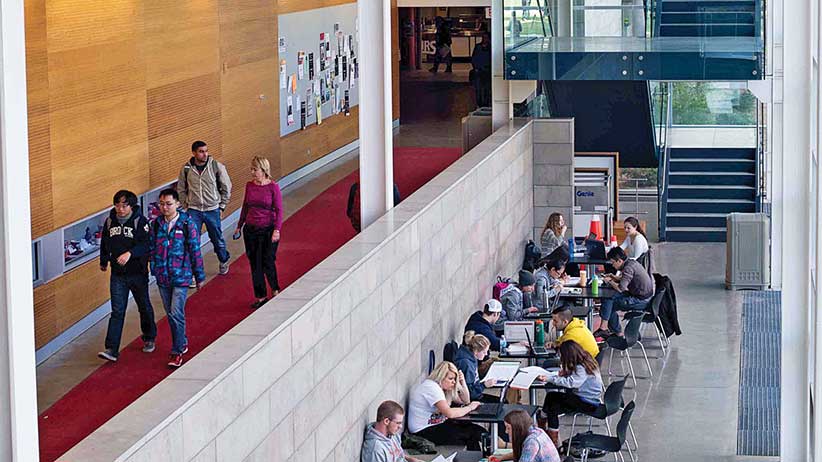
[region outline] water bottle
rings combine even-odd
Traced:
[[[596,275],[593,277],[592,284],[592,294],[594,295],[598,295],[599,285],[599,279]]]
[[[544,324],[542,320],[537,320],[535,323],[535,327],[536,331],[535,335],[536,345],[542,347],[545,343],[545,335]]]
[[[501,352],[506,350],[507,346],[507,342],[504,335],[500,337],[500,350]]]
[[[574,238],[572,237],[568,239],[569,249],[569,261],[573,261],[574,259],[574,253],[575,249]]]

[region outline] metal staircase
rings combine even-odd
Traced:
[[[663,37],[755,37],[759,34],[760,2],[756,0],[656,0],[657,7],[656,35]]]
[[[755,148],[671,148],[665,174],[666,188],[661,220],[664,239],[669,241],[692,242],[724,242],[726,238],[726,214],[733,212],[756,212],[757,165]]]

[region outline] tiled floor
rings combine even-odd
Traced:
[[[460,119],[473,107],[473,92],[467,82],[467,70],[457,65],[453,74],[439,74],[435,76],[425,71],[416,71],[404,74],[402,93],[407,100],[401,107],[403,125],[397,130],[394,138],[395,146],[459,147],[461,143]],[[95,356],[103,347],[108,318],[105,318],[37,367],[38,401],[39,412],[43,411],[95,370],[102,362]],[[287,218],[340,179],[357,169],[357,151],[354,151],[284,189],[284,210]],[[123,346],[140,335],[136,306],[131,302],[128,309],[123,334]],[[216,276],[218,263],[214,252],[207,252],[204,256],[208,280]],[[242,242],[226,239],[233,261],[244,253]],[[151,286],[150,292],[157,319],[165,315],[157,291]],[[416,101],[436,101],[436,114],[431,106],[412,104]],[[164,359],[164,352],[155,352],[159,360]],[[235,184],[246,180],[238,177]],[[461,83],[454,82],[460,79],[465,80]]]

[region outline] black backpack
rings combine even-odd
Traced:
[[[454,362],[454,358],[460,346],[454,341],[452,340],[445,344],[443,351],[443,360],[445,361]]]
[[[524,260],[521,268],[532,272],[536,269],[537,263],[541,257],[541,249],[533,240],[529,240],[525,246]]]

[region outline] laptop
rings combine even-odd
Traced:
[[[503,403],[486,403],[485,404],[481,404],[478,408],[471,412],[470,415],[476,417],[484,417],[493,418],[498,416],[502,412],[503,408]]]
[[[534,346],[531,340],[530,333],[526,332],[528,344],[535,356],[536,355],[547,355],[548,351],[545,347],[541,346]]]
[[[534,326],[534,321],[506,321],[504,324],[504,334],[508,344],[513,344],[527,340],[527,333],[530,332],[533,336]]]
[[[585,252],[589,259],[602,260],[607,260],[604,242],[599,240],[593,240],[589,239],[585,241],[586,248]]]

